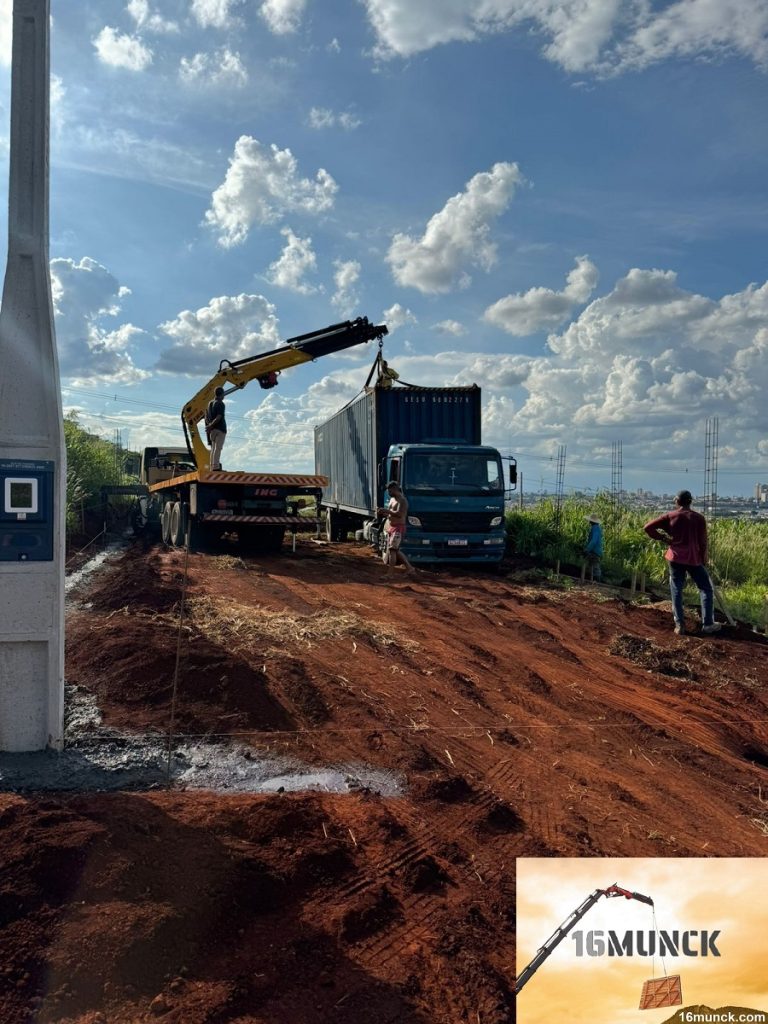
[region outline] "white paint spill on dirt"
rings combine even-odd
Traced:
[[[165,788],[242,793],[306,792],[351,793],[366,790],[387,797],[403,795],[403,786],[395,773],[362,765],[337,765],[326,769],[308,768],[293,760],[278,758],[238,744],[205,742],[179,744],[172,752],[169,773],[167,741],[164,737],[133,737],[129,735],[104,733],[90,739],[76,740],[59,753],[48,751],[20,754],[0,754],[0,791],[136,791]]]
[[[105,561],[113,554],[118,551],[123,550],[124,546],[123,544],[113,542],[106,548],[96,554],[90,559],[79,569],[68,575],[65,580],[65,593],[68,594],[78,588],[90,579],[95,572],[104,565]]]

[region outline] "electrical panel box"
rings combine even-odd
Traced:
[[[53,550],[54,512],[53,503],[54,461],[16,460],[0,460],[0,561],[53,561]]]

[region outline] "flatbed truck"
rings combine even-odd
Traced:
[[[374,325],[363,317],[289,339],[283,347],[235,362],[223,360],[216,375],[185,405],[181,416],[187,447],[155,446],[144,448],[141,464],[141,482],[144,493],[138,497],[133,528],[157,532],[166,544],[195,550],[214,547],[223,542],[235,542],[241,551],[280,551],[287,530],[294,540],[299,530],[317,530],[321,522],[320,502],[323,488],[330,484],[325,474],[253,473],[210,469],[210,451],[201,438],[198,426],[218,388],[223,388],[225,397],[256,379],[264,389],[274,387],[281,370],[376,339],[380,341],[387,332],[386,325]],[[306,515],[306,506],[314,502],[315,515]]]

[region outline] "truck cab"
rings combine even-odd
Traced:
[[[380,468],[383,488],[391,479],[400,483],[408,501],[408,525],[402,548],[407,557],[415,562],[499,563],[505,551],[505,527],[504,518],[505,484],[501,456],[497,450],[489,446],[432,444],[396,444],[391,446]],[[382,540],[383,526],[371,524],[368,531],[370,539],[378,543]]]

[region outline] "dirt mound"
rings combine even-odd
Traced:
[[[609,647],[609,653],[623,657],[651,671],[679,678],[696,679],[687,648],[673,652],[646,638],[624,634],[619,634],[613,638]]]
[[[180,601],[183,579],[183,568],[180,558],[164,559],[158,554],[153,552],[145,555],[141,546],[137,545],[120,558],[105,578],[94,582],[89,589],[88,599],[95,611],[107,613],[125,609],[130,613],[138,611],[162,612],[172,610]]]

